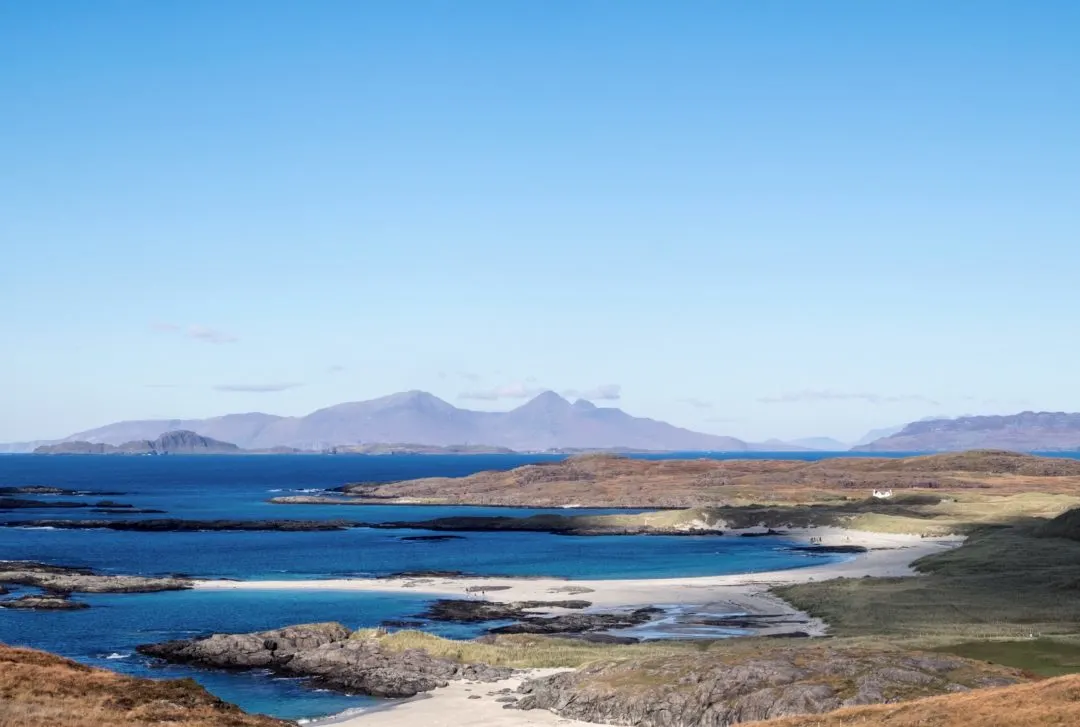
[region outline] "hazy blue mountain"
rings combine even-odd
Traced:
[[[812,450],[833,452],[846,451],[851,447],[851,444],[842,442],[830,437],[808,437],[793,440],[789,440],[789,444],[803,448]]]
[[[236,414],[199,420],[150,420],[121,422],[75,434],[63,440],[118,445],[134,440],[151,440],[170,430],[183,429],[248,449],[265,449],[282,446],[316,450],[336,445],[403,442],[421,445],[481,444],[523,450],[541,450],[551,448],[625,448],[663,450],[708,450],[739,451],[771,449],[764,445],[752,445],[735,438],[695,432],[652,419],[631,416],[619,409],[600,407],[583,400],[572,403],[553,392],[546,392],[508,412],[484,412],[458,408],[427,392],[408,391],[366,401],[345,403],[321,409],[301,417],[282,417],[259,413]]]
[[[902,424],[889,427],[879,428],[868,431],[865,435],[855,442],[851,447],[853,448],[868,444],[877,440],[891,436],[901,431],[907,424]]]
[[[897,451],[953,451],[975,449],[995,449],[1021,451],[1080,450],[1080,413],[1026,411],[1018,414],[1001,416],[966,416],[947,419],[933,419],[910,423],[898,432],[854,448],[860,451],[874,452]]]

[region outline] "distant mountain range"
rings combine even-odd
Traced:
[[[1059,412],[1028,412],[1013,415],[995,416],[967,416],[950,419],[925,420],[908,424],[898,432],[855,447],[853,451],[872,452],[914,452],[953,451],[975,449],[998,449],[1018,451],[1055,451],[1080,449],[1080,414]]]
[[[294,418],[261,413],[242,413],[204,419],[172,419],[125,421],[73,434],[65,439],[0,445],[0,452],[26,452],[63,443],[69,453],[75,449],[142,453],[159,451],[155,441],[165,433],[185,432],[237,450],[274,451],[322,451],[336,448],[341,452],[449,451],[454,452],[625,450],[630,451],[715,451],[736,452],[791,451],[927,452],[993,448],[1026,451],[1080,450],[1080,414],[1026,412],[1009,416],[969,416],[950,419],[925,419],[902,426],[871,431],[854,446],[828,437],[812,437],[790,441],[773,439],[755,444],[731,437],[696,432],[652,419],[635,417],[617,408],[598,407],[586,400],[570,401],[553,392],[546,392],[507,413],[460,409],[424,391],[408,391],[371,400],[339,404]],[[198,443],[166,442],[167,449],[178,453],[189,444],[200,452]]]
[[[751,444],[736,438],[695,432],[652,419],[631,416],[617,408],[602,408],[582,399],[572,403],[553,392],[545,392],[517,408],[507,412],[485,412],[458,408],[427,392],[409,391],[367,401],[338,404],[301,417],[284,417],[261,413],[234,414],[206,419],[125,421],[78,433],[60,441],[121,446],[133,441],[151,441],[168,431],[185,430],[245,449],[263,450],[284,447],[315,451],[346,445],[405,442],[415,445],[443,446],[473,444],[507,448],[518,451],[540,451],[554,449],[605,449],[616,448],[675,451],[768,451],[804,449],[782,443]]]

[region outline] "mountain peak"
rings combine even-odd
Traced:
[[[567,409],[571,407],[570,402],[554,391],[549,390],[541,393],[516,409],[515,411],[536,410],[554,410]]]

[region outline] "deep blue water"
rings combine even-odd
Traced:
[[[400,538],[421,531],[361,529],[328,532],[184,533],[142,533],[0,528],[0,559],[29,559],[93,567],[108,572],[264,579],[324,578],[381,575],[404,570],[437,569],[496,575],[549,575],[576,578],[668,577],[768,570],[816,564],[828,557],[787,552],[784,541],[772,538],[662,537],[571,537],[537,533],[462,533],[463,539],[440,542],[404,542]],[[219,631],[244,632],[304,622],[337,620],[352,627],[373,626],[388,618],[406,618],[424,610],[423,594],[332,592],[196,592],[155,594],[78,596],[92,605],[90,610],[53,613],[0,610],[0,641],[37,647],[132,674],[155,676],[194,676],[220,697],[249,709],[288,718],[326,715],[373,701],[315,690],[301,682],[253,674],[217,673],[177,666],[157,667],[132,653],[136,644]],[[452,515],[525,515],[552,510],[418,506],[282,506],[264,502],[275,494],[335,487],[351,482],[381,482],[427,476],[459,476],[486,469],[503,469],[558,457],[509,455],[405,456],[42,457],[0,455],[0,486],[40,484],[72,489],[123,492],[108,499],[167,511],[167,516],[191,519],[234,518],[348,519],[371,522],[391,520],[412,521]],[[0,513],[0,520],[102,516],[68,510]],[[424,628],[457,639],[478,634],[474,627],[432,624]],[[780,456],[808,459],[821,458],[817,453]],[[613,510],[573,510],[582,513]]]

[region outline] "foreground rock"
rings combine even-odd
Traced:
[[[359,637],[338,622],[303,625],[250,634],[228,635],[217,634],[203,639],[174,641],[137,647],[140,653],[174,662],[221,668],[244,669],[252,668],[267,669],[293,676],[312,677],[329,687],[381,697],[409,697],[446,685],[448,681],[460,679],[489,682],[508,678],[514,670],[480,664],[466,664],[434,657],[421,650],[394,651],[386,649],[375,639]]]
[[[149,532],[252,531],[336,531],[345,530],[356,526],[356,524],[344,521],[264,520],[189,520],[168,518],[116,521],[108,520],[45,520],[9,521],[0,524],[6,527],[47,527],[59,529],[106,529],[120,531]]]
[[[80,610],[89,608],[88,604],[71,600],[63,596],[51,595],[26,595],[18,598],[0,601],[0,608],[27,610],[47,610],[51,611],[62,610]]]
[[[27,561],[0,561],[0,583],[38,587],[54,594],[81,593],[140,593],[191,589],[192,583],[189,579],[177,577],[152,577],[99,574],[90,569],[52,565]]]
[[[293,724],[261,716],[251,715],[213,696],[192,680],[151,680],[124,676],[105,670],[92,668],[44,652],[0,646],[0,724],[13,727],[146,727],[153,725],[173,727],[287,727]]]
[[[804,714],[819,714],[847,706],[878,704],[981,687],[1004,686],[1024,681],[1019,672],[941,654],[896,651],[870,652],[824,647],[778,648],[741,655],[712,653],[595,663],[578,670],[529,681],[518,690],[524,695],[513,707],[523,709],[546,708],[564,717],[600,723],[646,727],[722,727],[743,722]]]

